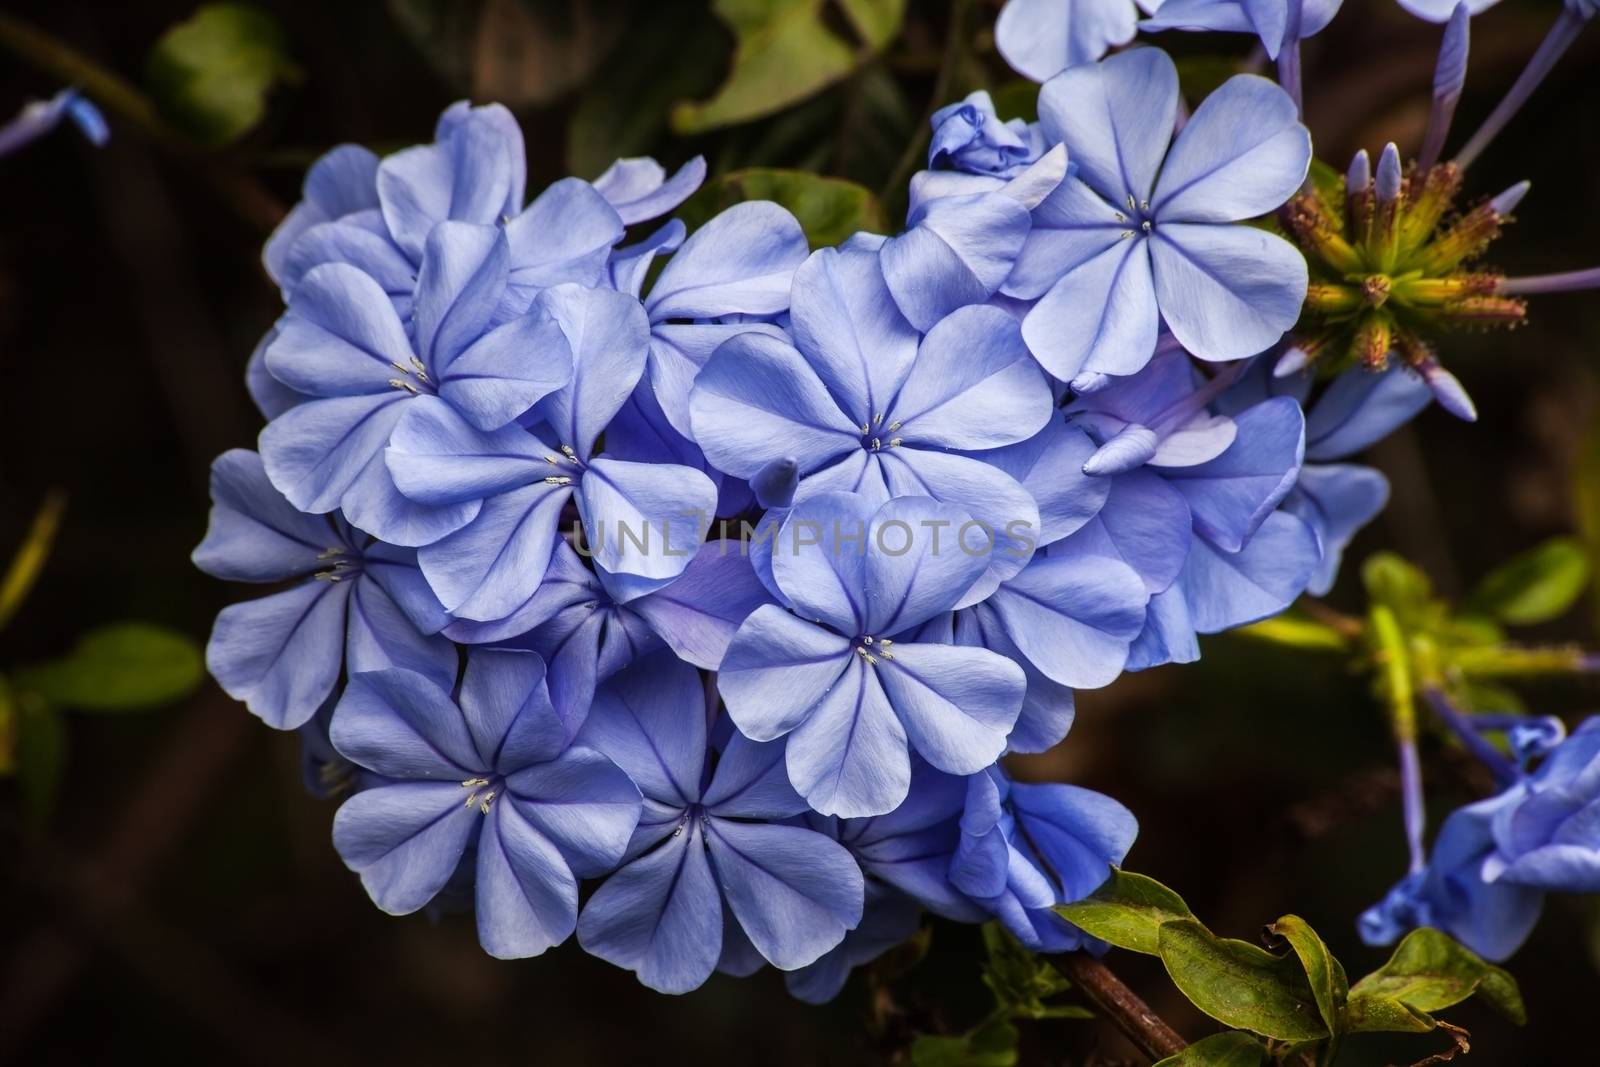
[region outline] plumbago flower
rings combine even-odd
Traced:
[[[1493,748],[1493,767],[1506,787],[1497,795],[1459,809],[1444,820],[1427,865],[1407,876],[1380,903],[1361,916],[1360,933],[1369,944],[1389,944],[1414,926],[1437,926],[1488,959],[1502,961],[1517,950],[1536,924],[1546,892],[1600,893],[1600,719],[1590,718],[1562,742],[1558,721],[1554,736],[1522,733],[1521,742],[1535,736],[1535,744],[1515,744],[1523,768],[1511,767]],[[1544,757],[1531,774],[1525,770],[1528,760]]]
[[[333,842],[348,866],[357,872],[375,903],[393,915],[420,910],[444,888],[469,853],[479,940],[487,952],[503,959],[536,955],[570,936],[578,919],[578,879],[610,870],[622,856],[641,816],[640,793],[627,773],[597,751],[575,744],[545,692],[543,660],[531,653],[477,649],[468,656],[455,697],[431,679],[398,667],[354,675],[334,713],[329,736],[340,754],[385,780],[345,800],[334,818]]]
[[[103,116],[91,101],[74,89],[64,89],[48,100],[34,100],[25,104],[16,118],[0,127],[0,157],[10,154],[51,132],[64,120],[69,120],[93,146],[102,147],[109,140],[110,132]]]
[[[761,744],[735,732],[722,744],[709,744],[705,692],[694,668],[667,655],[647,660],[602,687],[579,740],[607,754],[629,773],[645,798],[645,809],[619,868],[589,898],[578,921],[578,939],[586,951],[636,972],[643,983],[661,992],[680,993],[699,987],[715,969],[748,975],[766,961],[785,971],[807,966],[838,945],[863,917],[862,871],[844,848],[823,834],[787,821],[806,810],[784,775],[782,745]]]
[[[815,812],[847,816],[881,815],[898,808],[910,789],[912,747],[937,770],[966,775],[988,766],[1000,755],[1020,711],[1026,683],[1022,670],[1010,660],[986,649],[922,642],[906,636],[935,616],[951,610],[985,574],[992,545],[971,540],[975,521],[961,509],[923,497],[900,497],[878,506],[861,493],[828,492],[797,505],[777,532],[771,563],[774,580],[796,614],[771,604],[755,610],[736,633],[719,668],[718,684],[735,727],[758,742],[787,736],[785,759],[789,779]]]
[[[1063,144],[1076,170],[1035,209],[1026,245],[1000,292],[1032,303],[1021,328],[1031,351],[1054,377],[1087,386],[1099,375],[1133,375],[1151,359],[1163,322],[1184,349],[1204,360],[1223,361],[1254,355],[1275,343],[1298,319],[1308,277],[1304,260],[1292,245],[1271,233],[1236,223],[1275,210],[1297,191],[1311,159],[1309,136],[1290,97],[1265,78],[1234,76],[1203,102],[1173,141],[1178,101],[1177,73],[1171,59],[1156,49],[1136,49],[1057,74],[1039,93],[1039,114],[1048,141]]]
[[[1148,32],[1170,29],[1248,33],[1258,37],[1269,58],[1278,60],[1283,51],[1325,29],[1341,8],[1343,0],[1161,0],[1151,6],[1154,13],[1139,22],[1139,28]]]
[[[995,45],[1011,68],[1035,82],[1043,82],[1068,67],[1101,59],[1110,47],[1128,43],[1134,36],[1140,12],[1133,0],[1008,0],[999,14],[995,28]]]
[[[457,656],[450,641],[438,635],[449,619],[419,574],[414,551],[374,541],[343,519],[299,512],[270,484],[258,454],[240,448],[220,455],[211,468],[212,508],[207,536],[192,554],[196,566],[217,578],[254,583],[296,582],[284,591],[226,608],[219,614],[207,650],[207,666],[224,690],[273,727],[292,730],[308,722],[334,691],[344,668],[353,673],[395,666],[418,672],[447,687],[455,676]]]

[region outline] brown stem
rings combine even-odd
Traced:
[[[1117,1028],[1154,1061],[1179,1054],[1189,1044],[1101,961],[1083,951],[1052,957],[1053,964],[1074,983]]]

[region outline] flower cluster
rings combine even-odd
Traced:
[[[650,159],[621,160],[593,183],[565,178],[525,204],[524,142],[508,111],[457,104],[441,116],[434,142],[385,157],[346,145],[321,158],[263,256],[287,309],[252,356],[247,383],[268,421],[256,451],[230,451],[214,464],[212,523],[194,561],[216,577],[282,587],[221,612],[207,652],[212,674],[269,726],[302,731],[318,789],[342,795],[333,844],[381,909],[398,914],[461,903],[473,910],[486,952],[529,957],[569,938],[668,993],[772,963],[804,1000],[831,998],[852,968],[909,935],[924,910],[962,921],[998,920],[1033,949],[1099,948],[1050,909],[1091,893],[1134,843],[1135,819],[1117,801],[1079,787],[1012,782],[1001,757],[1051,748],[1070,730],[1076,689],[1104,686],[1124,672],[1198,657],[1197,637],[1265,618],[1332,582],[1344,544],[1385,502],[1382,475],[1341,461],[1421,410],[1431,394],[1408,367],[1332,379],[1274,372],[1307,295],[1308,267],[1295,245],[1251,221],[1287,204],[1305,183],[1312,152],[1294,100],[1270,80],[1243,74],[1225,83],[1183,121],[1173,61],[1153,48],[1065,69],[1040,90],[1038,123],[1002,122],[982,93],[937,113],[928,169],[913,178],[907,229],[812,251],[797,220],[774,203],[738,203],[690,233],[670,214],[704,178],[699,159],[670,177]]]
[[[1369,944],[1389,944],[1417,925],[1441,928],[1488,959],[1503,960],[1520,948],[1538,919],[1546,892],[1600,893],[1600,718],[1590,718],[1565,740],[1560,720],[1472,715],[1475,727],[1504,729],[1518,762],[1513,766],[1491,748],[1484,753],[1491,765],[1503,770],[1501,792],[1453,812],[1441,826],[1428,864],[1410,873],[1361,918],[1360,932]]]

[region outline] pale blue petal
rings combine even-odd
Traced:
[[[994,192],[962,197],[944,197],[923,203],[910,219],[907,231],[885,242],[880,253],[882,275],[902,314],[923,333],[957,308],[983,302],[996,291],[1009,274],[1032,225],[1027,208],[1004,193]]]
[[[867,573],[870,532],[875,506],[857,493],[827,492],[809,497],[790,511],[772,544],[771,565],[773,577],[789,605],[802,617],[848,635],[867,633],[869,615]]]
[[[548,566],[552,550],[559,539],[560,512],[571,495],[570,486],[554,486],[541,482],[489,498],[473,520],[451,534],[419,550],[419,562],[427,580],[447,609],[460,618],[494,622],[513,613],[532,596]]]
[[[503,801],[493,805],[478,841],[474,893],[478,939],[487,954],[504,960],[535,956],[566,940],[574,930],[577,917],[578,887],[576,878],[554,845],[522,818],[513,804]]]
[[[1054,682],[1075,688],[1096,688],[1108,684],[1121,673],[1130,643],[1142,630],[1148,593],[1138,573],[1116,560],[1068,551],[1054,551],[1036,556],[1022,572],[1000,587],[977,611],[994,611],[1014,642],[1032,664]]]
[[[790,781],[815,812],[852,817],[886,814],[902,804],[908,792],[911,778],[907,733],[879,683],[875,669],[847,651],[842,654],[831,688],[820,697],[789,735],[786,745],[786,763]],[[718,681],[726,677],[726,664]]]
[[[850,641],[818,626],[802,621],[776,605],[766,605],[751,613],[736,633],[718,670],[718,686],[733,721],[742,733],[756,740],[773,740],[791,731],[815,713],[854,658]]]
[[[1065,68],[1101,59],[1110,46],[1126,44],[1134,37],[1138,10],[1130,0],[1008,0],[995,23],[995,44],[1011,69],[1036,82],[1043,82]]]
[[[874,668],[894,710],[904,724],[913,748],[934,767],[952,774],[971,774],[992,764],[1005,749],[1006,739],[1019,715],[1026,688],[1025,672],[1013,662],[987,650],[949,645],[895,643],[893,662],[882,662]]]
[[[600,283],[606,272],[606,263],[615,244],[623,238],[626,229],[618,213],[592,185],[575,178],[564,178],[553,183],[504,227],[511,252],[511,289],[524,295],[523,306],[541,289],[567,283],[592,286]]]
[[[865,634],[893,638],[912,630],[933,617],[953,608],[989,568],[989,543],[981,533],[965,530],[972,518],[960,508],[924,497],[900,497],[887,502],[873,514],[862,576],[863,601],[857,619]],[[794,600],[795,594],[779,569],[779,581]],[[775,570],[782,559],[775,557]]]
[[[706,749],[705,692],[695,669],[663,652],[621,673],[600,687],[577,741],[604,754],[628,774],[647,798],[680,808],[698,801]]]
[[[344,651],[346,606],[351,585],[308,580],[289,589],[258,599],[228,606],[219,613],[206,649],[206,668],[226,692],[269,725],[279,729],[295,729],[310,720],[338,682]]]
[[[1155,350],[1158,326],[1157,293],[1152,270],[1150,242],[1138,238],[1118,241],[1090,259],[1072,268],[1044,294],[1023,319],[1022,332],[1030,350],[1045,369],[1057,378],[1067,382],[1088,371],[1127,376],[1143,368]]]
[[[706,670],[717,670],[739,625],[757,608],[773,600],[755,574],[750,561],[735,540],[711,540],[701,546],[682,574],[666,587],[629,602],[629,608],[643,618],[680,658]]]
[[[1297,321],[1306,290],[1307,270],[1302,254],[1284,239],[1253,226],[1158,223],[1150,243],[1156,295],[1164,321],[1186,350],[1206,360],[1229,360],[1253,355],[1271,346]]]
[[[844,414],[846,425],[869,425],[874,416],[884,412],[916,356],[917,331],[900,313],[884,280],[876,252],[819,249],[795,272],[792,294],[791,322],[796,344]],[[803,459],[806,453],[790,450]]]
[[[1119,559],[1134,569],[1143,579],[1147,590],[1153,594],[1168,588],[1180,572],[1188,554],[1192,522],[1186,499],[1164,479],[1148,471],[1136,471],[1108,478],[1110,491],[1100,512],[1061,545],[1066,550]]]
[[[590,462],[582,478],[577,497],[587,543],[597,566],[614,575],[633,576],[657,587],[681,575],[701,543],[715,511],[718,490],[708,477],[699,470],[676,464],[631,462],[601,457]]]
[[[1230,448],[1217,458],[1195,466],[1168,469],[1165,477],[1186,497],[1196,530],[1224,551],[1237,552],[1292,488],[1300,473],[1304,444],[1304,422],[1300,407],[1291,397],[1278,397],[1254,406],[1236,417],[1237,437]]]
[[[335,747],[348,759],[389,778],[443,780],[459,786],[463,779],[492,769],[476,748],[464,715],[447,691],[419,673],[399,667],[352,675],[334,713],[329,735]]]
[[[374,787],[355,794],[340,807],[333,820],[333,843],[348,867],[360,875],[363,884],[378,907],[391,915],[414,913],[430,901],[449,881],[469,843],[480,832],[482,814],[462,803],[463,788],[456,782],[408,782]]]
[[[1215,633],[1274,615],[1288,607],[1306,587],[1321,558],[1314,533],[1301,520],[1281,511],[1271,514],[1241,551],[1230,554],[1212,546],[1203,538],[1195,538],[1180,581],[1196,632]]]
[[[578,877],[592,877],[609,872],[622,858],[641,815],[641,793],[627,774],[613,761],[594,749],[574,745],[555,759],[528,766],[507,776],[508,801],[527,822],[554,845]]]
[[[340,548],[340,540],[325,516],[307,514],[293,507],[269,482],[259,454],[245,449],[232,449],[219,456],[211,465],[210,482],[212,504],[206,536],[191,557],[196,566],[211,576],[231,581],[272,582],[308,574],[328,564],[320,558],[331,548]]]
[[[674,209],[697,190],[705,178],[706,164],[703,157],[698,155],[688,160],[670,179],[656,160],[646,157],[618,159],[593,181],[593,186],[616,210],[624,223],[629,226],[658,217]]]
[[[1095,444],[1083,431],[1055,413],[1043,429],[1025,442],[983,453],[979,458],[1008,474],[1034,497],[1040,513],[1039,545],[1048,545],[1076,532],[1099,513],[1110,495],[1112,480],[1083,474],[1083,465],[1096,450]]]
[[[1184,125],[1169,153],[1152,201],[1157,227],[1169,222],[1232,222],[1271,213],[1293,196],[1304,181],[1311,157],[1310,132],[1299,122],[1299,110],[1294,100],[1281,87],[1257,75],[1236,75],[1209,95]]]
[[[533,309],[551,314],[565,336],[571,355],[572,381],[541,402],[540,411],[559,437],[558,443],[574,448],[581,459],[588,459],[596,439],[628,399],[645,370],[650,326],[637,299],[613,290],[586,289],[575,285],[562,285],[541,293]]]
[[[1145,48],[1119,53],[1099,63],[1073,67],[1055,76],[1041,89],[1038,103],[1040,120],[1050,141],[1066,143],[1068,155],[1084,181],[1114,204],[1123,204],[1131,194],[1138,201],[1149,201],[1158,169],[1174,129],[1178,100],[1178,76],[1172,60],[1159,49]]]
[[[723,750],[703,800],[706,810],[717,817],[772,820],[786,819],[806,812],[807,806],[789,783],[785,761],[785,745],[780,742],[756,742],[735,732]]]
[[[809,250],[805,236],[794,216],[776,203],[756,201],[731,206],[698,228],[681,249],[674,254],[654,284],[645,305],[651,321],[716,318],[733,314],[772,315],[787,310],[794,271],[807,257]]]

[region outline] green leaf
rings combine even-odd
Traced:
[[[1349,642],[1337,629],[1299,614],[1292,608],[1284,614],[1242,627],[1237,631],[1242,635],[1300,650],[1342,652],[1348,650]]]
[[[885,226],[878,203],[870,191],[853,182],[796,171],[756,168],[731,172],[708,183],[684,204],[678,214],[691,230],[733,204],[751,200],[771,200],[783,206],[796,216],[813,248],[835,245],[861,229],[881,232]]]
[[[0,584],[0,628],[7,623],[26,599],[41,573],[50,553],[66,504],[66,495],[58,490],[52,490],[46,497],[30,526],[28,533],[15,554]]]
[[[1379,552],[1367,558],[1362,567],[1362,576],[1369,598],[1373,601],[1390,607],[1403,621],[1413,619],[1427,608],[1432,595],[1431,584],[1423,572],[1399,556],[1388,552]]]
[[[735,34],[736,42],[731,67],[725,82],[708,101],[680,103],[672,112],[672,125],[679,134],[691,134],[748,121],[785,109],[846,78],[871,54],[880,49],[897,33],[904,0],[840,0],[845,14],[865,45],[859,48],[831,30],[825,12],[826,0],[714,0],[714,10]]]
[[[1069,991],[1071,984],[1054,965],[1028,950],[997,922],[989,922],[982,928],[987,954],[983,978],[994,997],[997,1011],[1003,1017],[1012,1019],[1093,1018],[1093,1013],[1078,1005],[1045,1003],[1048,999]]]
[[[1385,964],[1350,987],[1347,1022],[1348,1030],[1407,1030],[1418,1032],[1433,1028],[1428,1014],[1457,1004],[1477,993],[1494,1009],[1520,1025],[1527,1020],[1517,983],[1506,971],[1492,965],[1438,930],[1423,927],[1408,933]]]
[[[1339,1034],[1348,992],[1348,981],[1342,967],[1329,951],[1319,935],[1302,919],[1294,915],[1285,915],[1267,928],[1270,932],[1286,941],[1301,963],[1321,1017],[1329,1032],[1335,1036]]]
[[[18,672],[17,687],[35,692],[54,705],[95,712],[135,711],[170,703],[188,695],[199,683],[204,672],[200,652],[189,638],[164,628],[135,621],[104,626],[85,634],[69,656]]]
[[[1267,1051],[1258,1039],[1240,1031],[1235,1030],[1212,1035],[1190,1045],[1180,1053],[1158,1061],[1153,1067],[1259,1067]]]
[[[1177,919],[1162,924],[1159,931],[1159,954],[1173,982],[1198,1009],[1228,1026],[1287,1041],[1314,1040],[1329,1037],[1331,1032],[1320,1022],[1318,1007],[1297,959],[1273,955],[1247,942],[1217,937],[1194,919]]]
[[[53,813],[59,796],[65,768],[67,738],[61,715],[45,701],[25,696],[20,700],[16,756],[16,777],[22,793],[23,805],[29,824],[36,828],[44,826]]]
[[[1467,603],[1467,610],[1477,614],[1487,615],[1513,625],[1531,625],[1555,619],[1570,609],[1586,588],[1590,577],[1590,562],[1582,544],[1573,538],[1555,538],[1510,560],[1487,575],[1474,591]]]
[[[913,1042],[910,1052],[913,1067],[1012,1067],[1017,1061],[1017,1044],[1019,1035],[1016,1027],[1004,1019],[992,1018],[966,1034],[955,1036],[921,1035]]]
[[[1155,880],[1129,871],[1114,869],[1110,878],[1088,897],[1074,903],[1055,906],[1055,912],[1093,936],[1125,949],[1150,955],[1159,955],[1159,931],[1163,924],[1173,919],[1194,919],[1193,914],[1179,895]]]
[[[237,139],[257,125],[265,113],[267,93],[280,81],[299,76],[287,54],[284,35],[276,20],[261,9],[241,4],[219,3],[200,7],[188,20],[173,25],[157,42],[147,63],[147,84],[158,107],[173,124],[203,144],[219,147]]]

